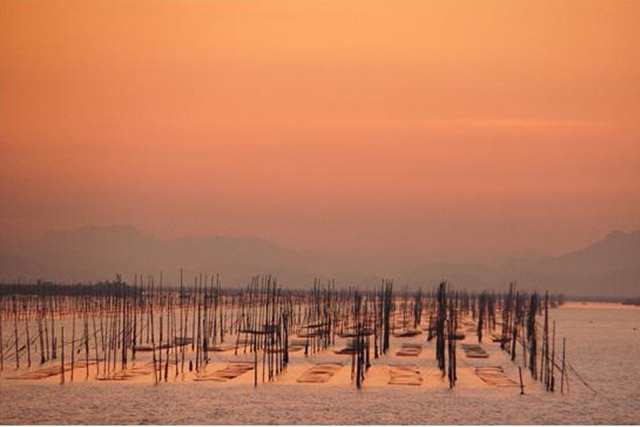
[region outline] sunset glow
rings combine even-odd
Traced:
[[[338,252],[351,250],[453,259],[528,249],[552,253],[573,249],[615,229],[640,228],[640,60],[637,2],[548,2],[224,1],[4,1],[0,4],[2,33],[0,55],[2,206],[1,229],[5,243],[83,224],[130,224],[160,237],[200,234],[259,236],[293,248]]]

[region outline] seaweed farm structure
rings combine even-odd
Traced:
[[[344,383],[360,388],[370,384],[398,386],[420,386],[439,385],[453,389],[465,375],[477,386],[509,389],[521,394],[532,391],[569,393],[569,378],[580,379],[569,362],[565,339],[556,335],[556,324],[548,315],[560,302],[550,295],[520,290],[512,283],[504,293],[458,291],[444,281],[431,289],[397,290],[390,279],[371,290],[336,287],[332,281],[325,283],[318,280],[307,290],[284,289],[273,276],[256,276],[244,288],[224,289],[217,275],[198,275],[186,286],[181,271],[179,286],[164,286],[162,276],[136,276],[130,285],[118,278],[107,284],[76,286],[49,285],[0,285],[0,382],[25,380],[63,384],[87,381],[136,381],[156,386],[187,381],[237,384],[249,387],[283,383],[297,384]]]

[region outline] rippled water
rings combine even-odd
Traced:
[[[256,389],[242,385],[219,387],[210,383],[178,383],[156,387],[145,384],[109,384],[96,382],[68,384],[63,386],[6,380],[0,383],[0,422],[7,424],[35,423],[46,424],[90,423],[95,424],[233,424],[241,423],[270,424],[360,424],[554,424],[558,423],[583,424],[640,424],[640,309],[588,308],[563,308],[552,312],[558,322],[558,337],[567,336],[569,358],[582,377],[599,392],[594,393],[573,379],[570,395],[563,396],[558,393],[538,393],[521,396],[512,389],[502,390],[457,387],[456,389],[373,386],[360,390],[344,385],[303,386],[276,384],[260,386]]]

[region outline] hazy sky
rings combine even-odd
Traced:
[[[613,228],[640,228],[640,1],[507,2],[265,1],[1,1],[0,89],[1,233],[4,242],[80,225],[126,223],[164,238],[190,234],[257,235],[294,248],[433,256],[460,259],[527,248],[554,253],[572,249],[595,240]]]

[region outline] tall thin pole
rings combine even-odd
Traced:
[[[61,378],[61,384],[65,384],[65,380],[64,359],[64,327],[61,327]]]

